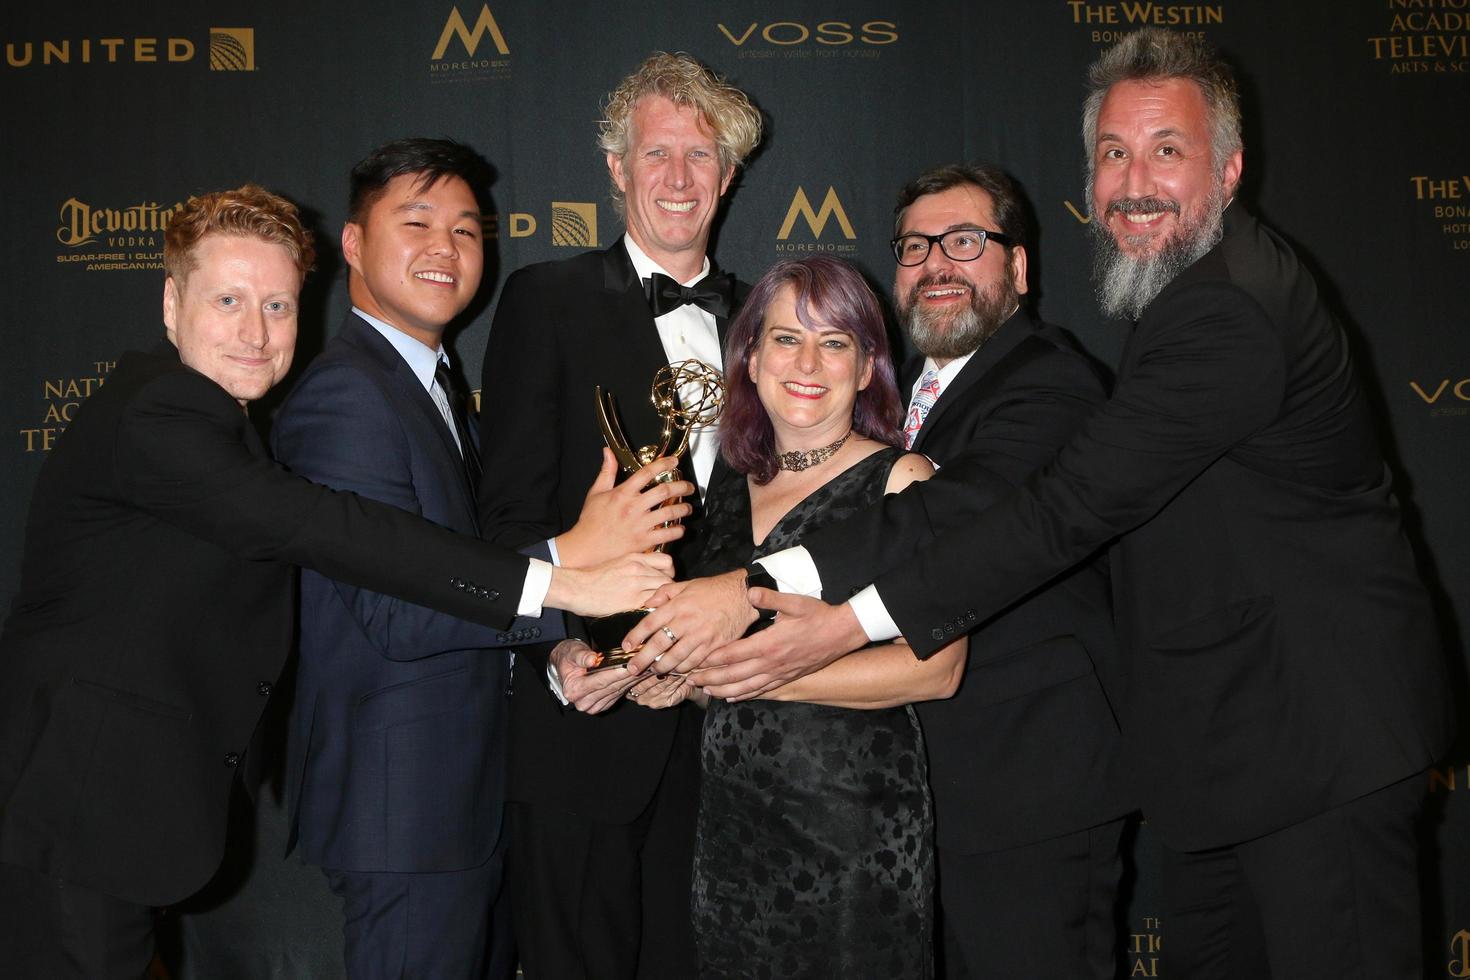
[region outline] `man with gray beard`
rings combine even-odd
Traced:
[[[1120,256],[1102,261],[1104,304],[1136,318],[1111,396],[1025,485],[993,507],[967,506],[960,464],[878,504],[864,534],[811,534],[802,549],[761,559],[768,573],[798,592],[814,588],[802,568],[815,569],[828,596],[866,575],[874,584],[839,606],[756,588],[749,598],[780,613],[769,630],[715,649],[699,681],[713,697],[755,696],[871,641],[902,634],[922,659],[1110,543],[1117,631],[1126,669],[1121,713],[1124,773],[1163,849],[1163,971],[1172,978],[1421,978],[1417,822],[1425,795],[1424,772],[1449,745],[1451,730],[1443,652],[1344,333],[1291,248],[1234,200],[1243,166],[1238,95],[1231,71],[1205,42],[1151,27],[1129,35],[1094,64],[1084,118],[1094,220]],[[921,544],[911,558],[894,562],[892,539]],[[676,647],[663,658],[666,670],[690,669]]]
[[[1226,201],[1223,174],[1215,173],[1198,214],[1182,215],[1180,203],[1171,199],[1155,197],[1135,199],[1124,196],[1109,200],[1103,217],[1124,216],[1124,229],[1116,239],[1108,223],[1095,221],[1090,224],[1094,245],[1094,276],[1099,305],[1107,315],[1137,320],[1158,294],[1181,273],[1217,246],[1223,237]],[[1127,225],[1128,215],[1174,214],[1178,229],[1152,248],[1152,236],[1145,232],[1136,233]],[[1090,166],[1087,187],[1087,200],[1093,200],[1096,169]]]

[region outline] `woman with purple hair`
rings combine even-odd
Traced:
[[[901,640],[859,651],[755,701],[707,704],[692,902],[702,976],[714,977],[932,976],[933,888],[932,821],[923,742],[910,702],[951,696],[963,671],[964,640],[920,662]],[[745,479],[720,482],[707,501],[702,552],[690,568],[691,576],[723,571],[800,542],[804,535],[934,472],[927,458],[899,450],[901,413],[880,305],[860,275],[842,260],[815,257],[779,262],[758,282],[728,334],[725,357],[728,398],[720,432],[722,456]],[[650,680],[632,693],[643,703],[664,706],[698,694],[697,673],[685,679]]]

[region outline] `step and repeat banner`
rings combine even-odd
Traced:
[[[403,135],[449,136],[473,145],[495,166],[485,288],[451,345],[474,382],[501,283],[516,267],[611,243],[622,232],[595,140],[602,96],[652,50],[688,50],[747,91],[768,118],[768,138],[732,190],[713,245],[721,265],[752,281],[777,258],[819,252],[855,261],[883,292],[891,281],[891,204],[906,178],[941,162],[984,159],[1004,165],[1025,187],[1039,231],[1031,256],[1040,314],[1071,329],[1103,363],[1116,360],[1127,326],[1101,318],[1092,299],[1079,113],[1087,64],[1128,30],[1149,24],[1205,35],[1233,60],[1243,85],[1246,149],[1243,200],[1299,247],[1354,339],[1425,571],[1438,597],[1448,653],[1464,678],[1464,626],[1470,615],[1470,0],[1221,0],[1203,3],[1098,0],[741,0],[588,4],[566,0],[444,0],[270,3],[164,0],[148,4],[9,4],[0,16],[0,243],[6,286],[0,317],[0,603],[14,597],[26,506],[38,469],[84,400],[104,383],[120,352],[161,337],[162,230],[188,195],[254,180],[299,202],[325,247],[305,293],[298,367],[319,349],[347,307],[339,239],[351,166],[377,144]],[[1432,774],[1427,878],[1430,976],[1470,977],[1470,751],[1461,748]],[[1134,843],[1137,871],[1127,914],[1130,975],[1153,978],[1169,926],[1157,917],[1155,854],[1146,823]]]

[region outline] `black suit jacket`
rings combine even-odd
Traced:
[[[271,461],[238,403],[213,381],[182,366],[171,343],[148,353],[125,353],[104,387],[90,398],[41,470],[29,517],[19,593],[0,642],[6,681],[0,693],[0,859],[145,905],[169,905],[205,885],[222,858],[231,781],[291,645],[294,602],[294,563],[470,619],[500,626],[511,621],[525,574],[525,560],[434,527],[401,511],[326,489],[285,473]]]
[[[916,705],[925,732],[940,852],[977,853],[1045,839],[1099,824],[1128,810],[1114,765],[1121,739],[1108,691],[1118,692],[1117,657],[1106,574],[1099,559],[1036,592],[972,634],[966,674],[955,697]],[[975,507],[1000,499],[1044,463],[1106,395],[1088,361],[1061,330],[1017,312],[971,358],[934,403],[912,447],[942,466],[965,457],[992,478],[974,487]]]
[[[887,607],[921,654],[934,650],[962,624],[985,619],[1111,540],[1116,619],[1129,673],[1122,717],[1128,764],[1147,817],[1166,844],[1186,850],[1230,844],[1277,830],[1423,769],[1448,745],[1449,715],[1441,651],[1429,603],[1415,568],[1343,332],[1321,301],[1315,282],[1287,245],[1236,204],[1226,212],[1224,240],[1169,284],[1146,310],[1125,348],[1113,396],[1023,489],[982,513],[951,510],[961,523],[945,531],[915,567],[877,582]],[[926,504],[890,509],[891,525],[913,527],[956,502],[948,468],[928,484],[939,488]]]
[[[635,271],[621,238],[608,249],[520,269],[507,280],[494,319],[484,359],[480,422],[484,476],[479,500],[481,528],[486,539],[514,547],[549,538],[573,526],[600,465],[603,442],[595,411],[595,387],[614,394],[627,437],[636,444],[654,442],[661,426],[648,395],[655,371],[668,361]],[[642,811],[658,784],[676,728],[677,714],[625,702],[602,715],[589,717],[560,705],[545,687],[545,647],[541,647],[526,670],[518,670],[512,709],[511,800],[557,804],[611,822],[629,822]],[[670,550],[676,560],[691,546],[698,518],[686,522],[686,536]],[[737,305],[747,288],[737,283]],[[717,464],[712,483],[726,471]],[[717,321],[722,342],[726,322]],[[686,704],[678,712],[698,711]]]
[[[287,787],[303,859],[326,868],[363,872],[438,872],[477,867],[491,856],[500,834],[507,763],[510,666],[507,631],[457,618],[308,570],[301,574],[300,657],[288,748]],[[442,414],[403,356],[365,320],[349,313],[341,329],[307,368],[274,420],[271,444],[276,458],[300,476],[393,505],[465,535],[479,537],[475,509],[459,450]],[[541,638],[541,624],[527,620],[508,632],[526,640]],[[560,613],[547,614],[549,635],[560,633]]]

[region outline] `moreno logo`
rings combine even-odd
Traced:
[[[469,27],[457,6],[452,8],[431,57],[434,62],[444,60],[452,40],[457,38],[462,46],[466,55],[470,57],[475,56],[482,39],[488,37],[500,55],[507,56],[509,51],[505,38],[487,4],[482,6],[473,28]]]

